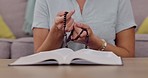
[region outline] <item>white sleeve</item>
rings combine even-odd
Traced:
[[[115,29],[116,29],[116,33],[117,33],[123,30],[130,28],[134,26],[136,26],[134,18],[132,9],[130,0],[119,0],[119,4],[117,17],[117,21]]]
[[[48,28],[49,30],[49,10],[47,5],[46,0],[36,0],[35,9],[34,14],[34,18],[32,28],[36,27],[39,28]]]

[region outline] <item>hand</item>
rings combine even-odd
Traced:
[[[82,23],[76,23],[74,24],[74,32],[73,32],[73,35],[71,37],[72,40],[74,40],[75,42],[78,42],[78,43],[86,43],[86,40],[85,40],[87,35],[89,36],[89,39],[92,39],[92,38],[94,34],[93,33],[91,29],[88,25]],[[80,37],[77,40],[74,40],[74,39],[76,39],[77,36],[80,35]],[[85,31],[82,32],[82,29],[86,29],[87,30],[87,32]],[[80,33],[81,33],[81,36]],[[91,41],[91,40],[88,40]],[[81,32],[82,32],[82,33]]]
[[[87,31],[87,32],[85,30],[76,41],[75,39],[75,43],[76,42],[86,44],[86,40],[85,39],[87,35],[87,33],[88,32],[89,39],[88,44],[87,42],[87,46],[89,46],[89,48],[94,49],[99,49],[102,44],[102,40],[94,34],[92,30],[88,25],[81,23],[75,23],[74,26],[74,31],[72,37],[71,35],[71,39],[74,39],[79,35],[82,30],[82,29],[86,29]]]
[[[64,31],[63,20],[64,22],[64,13],[67,11],[62,11],[64,12],[59,12],[56,17],[55,19],[54,26],[55,27],[60,30]],[[69,31],[73,30],[74,18],[73,20],[72,16],[75,12],[75,10],[70,11],[67,15],[67,17],[66,21],[67,19],[66,29],[65,27],[66,32],[71,32]]]

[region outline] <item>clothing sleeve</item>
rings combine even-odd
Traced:
[[[46,0],[36,0],[35,8],[34,12],[34,16],[32,28],[36,27],[39,28],[48,28],[49,30],[49,10],[47,5]]]
[[[135,24],[135,22],[134,18],[131,4],[130,0],[119,0],[119,4],[117,16],[117,20],[116,27],[115,26],[116,33],[117,33],[123,30],[130,28],[134,26],[134,27],[138,26]]]

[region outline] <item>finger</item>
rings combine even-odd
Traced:
[[[83,32],[81,28],[76,28],[75,26],[74,31],[74,33],[72,37],[73,40],[76,40],[80,38],[80,36]]]
[[[77,21],[76,26],[83,29],[89,29],[90,27],[82,23],[78,23]]]
[[[85,43],[85,38],[79,38],[76,40],[74,40],[74,42],[81,43]]]
[[[58,13],[56,18],[55,21],[56,24],[62,23],[64,20],[64,15],[66,11],[62,11]],[[73,14],[74,14],[75,10],[70,11],[67,15],[67,19],[70,19]]]
[[[55,22],[57,24],[62,23],[64,19],[64,15],[66,11],[61,11],[60,13],[59,11],[56,17]]]
[[[85,29],[85,32],[82,33],[81,37],[85,37],[85,36],[90,34],[91,30],[89,26],[85,24],[80,23],[76,23],[76,25],[78,28]]]
[[[76,38],[78,34],[75,29],[75,25],[77,24],[74,24],[74,29],[73,33],[71,37],[71,39],[75,39]]]
[[[86,31],[82,31],[84,32],[80,35],[80,38],[84,38],[83,37],[85,38],[87,34]]]
[[[74,28],[76,33],[79,34],[82,30],[82,29],[77,27],[77,24],[74,24]]]
[[[74,31],[72,36],[71,37],[72,41],[73,40],[77,37],[78,34]]]
[[[84,42],[85,38],[78,38],[76,41],[80,43],[84,43],[85,41]]]
[[[67,15],[67,19],[70,19],[75,12],[75,10],[70,11]]]
[[[62,23],[64,19],[64,16],[60,16],[62,17],[56,17],[55,22],[57,24]]]
[[[70,31],[75,27],[73,27],[74,25],[74,19],[70,19],[68,22],[66,27],[65,30],[69,32]]]

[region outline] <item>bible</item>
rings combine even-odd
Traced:
[[[89,64],[106,65],[122,65],[122,61],[121,57],[120,57],[116,55],[112,52],[106,51],[100,51],[89,49],[82,49],[75,51],[71,50],[73,49],[67,48],[62,48],[60,49],[56,49],[56,50],[40,52],[35,54],[30,55],[22,57],[21,57],[12,63],[8,65],[12,66],[27,65],[31,65],[48,64],[66,65],[75,64]]]

